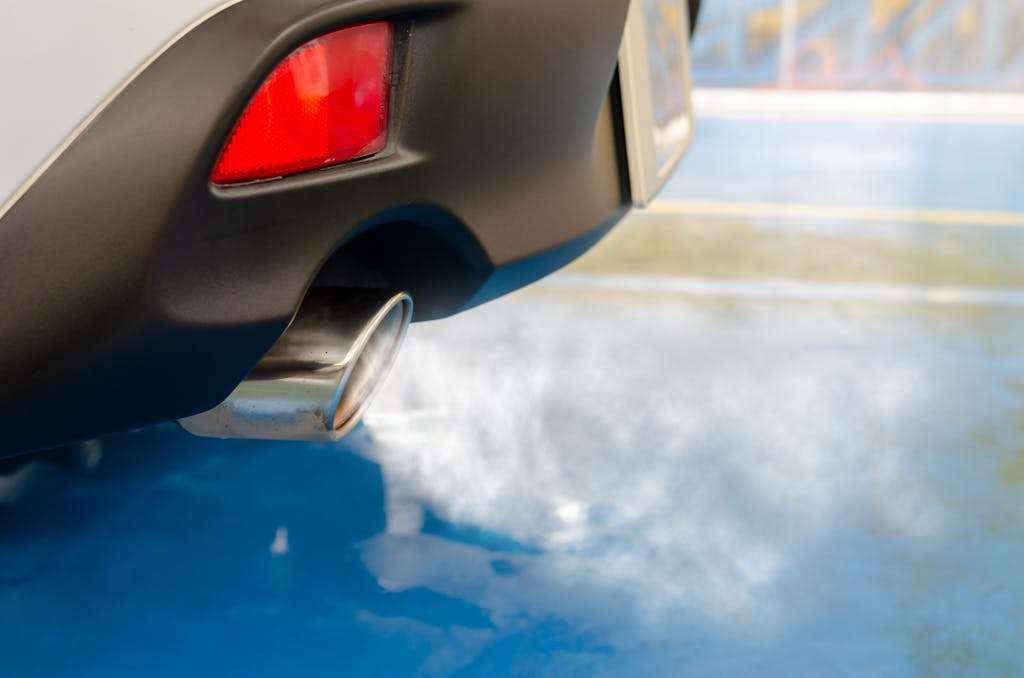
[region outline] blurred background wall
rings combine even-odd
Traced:
[[[885,90],[996,91],[1009,92],[1024,89],[1024,0],[706,0],[701,10],[700,25],[695,37],[693,65],[696,86],[708,88],[797,88]]]

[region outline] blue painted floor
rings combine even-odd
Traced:
[[[858,121],[844,120],[705,117],[698,120],[698,131],[690,153],[664,192],[662,198],[749,202],[774,202],[922,208],[1024,211],[1024,134],[1020,125],[951,123],[935,121]]]
[[[936,264],[897,247],[872,248],[871,276],[858,264],[868,256],[853,227],[808,241],[814,223],[773,218],[763,229],[668,210],[630,220],[599,250],[569,273],[449,321],[417,325],[389,383],[358,432],[340,446],[202,441],[169,426],[99,440],[0,474],[0,673],[5,676],[56,675],[635,676],[1018,675],[1024,672],[1024,397],[1024,293],[1004,272],[1024,258],[1017,229],[902,223],[922,243],[934,227]],[[921,126],[705,119],[691,155],[666,193],[668,199],[1003,210],[1021,210],[1020,127]],[[787,268],[778,262],[823,257],[833,270]],[[692,249],[729,228],[741,229],[719,249]],[[676,251],[681,270],[664,268],[659,255]],[[720,257],[744,263],[720,270],[707,262]]]

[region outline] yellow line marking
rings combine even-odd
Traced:
[[[752,216],[797,219],[809,219],[915,223],[935,225],[1008,227],[1024,228],[1024,213],[975,210],[901,208],[745,202],[725,202],[690,200],[665,200],[654,201],[645,211],[660,214],[748,217]]]
[[[742,298],[754,300],[836,301],[897,303],[960,306],[985,306],[1015,308],[1024,308],[1024,289],[948,285],[907,285],[880,283],[825,283],[778,279],[722,279],[683,277],[666,275],[596,274],[559,272],[538,284],[538,289],[554,289],[643,293],[663,293],[707,297]]]

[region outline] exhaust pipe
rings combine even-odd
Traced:
[[[412,298],[407,294],[383,289],[311,289],[291,325],[268,353],[224,402],[207,412],[183,419],[179,423],[192,434],[205,437],[313,441],[334,441],[343,437],[355,427],[397,356],[412,317]]]

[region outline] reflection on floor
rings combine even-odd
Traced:
[[[0,477],[0,653],[6,673],[60,675],[157,673],[405,675],[1004,675],[1024,672],[1024,582],[1017,573],[1024,554],[1024,228],[985,220],[1016,205],[947,195],[939,208],[988,213],[973,223],[899,213],[787,213],[762,205],[737,206],[725,187],[707,197],[733,205],[727,209],[697,204],[678,184],[652,213],[635,216],[571,271],[522,293],[448,321],[415,326],[394,374],[361,429],[341,446],[193,440],[172,426],[102,440]],[[867,185],[879,179],[866,159],[858,175]],[[909,199],[885,204],[910,211],[924,206]]]

